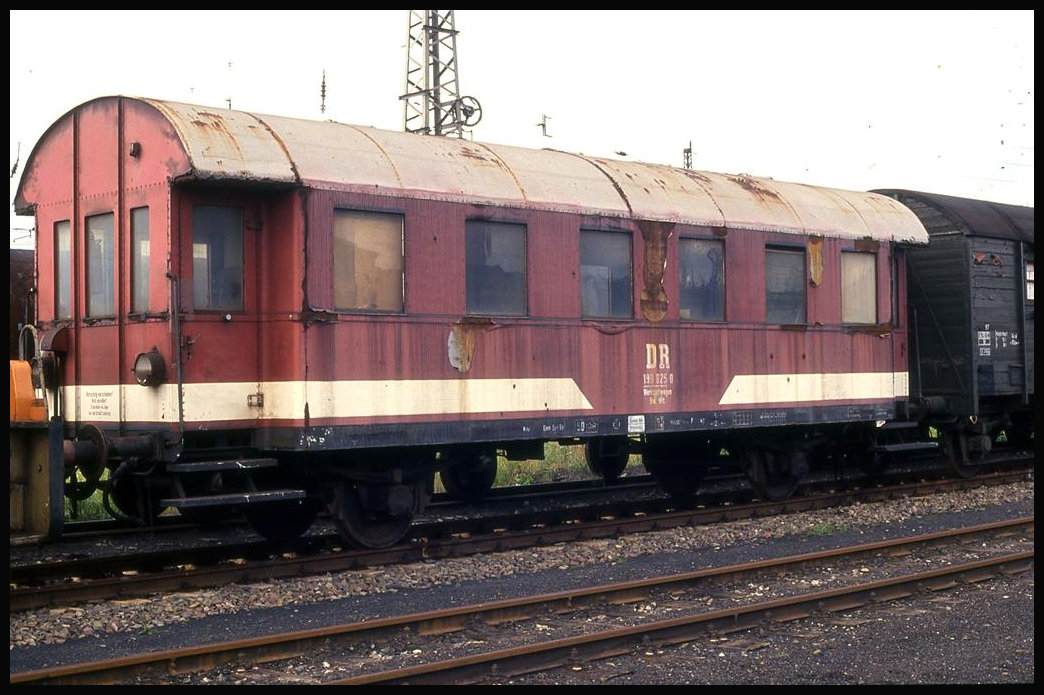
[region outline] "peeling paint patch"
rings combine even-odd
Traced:
[[[464,318],[452,326],[448,341],[448,358],[452,366],[462,373],[467,372],[470,368],[476,347],[478,336],[492,328],[492,321],[488,319],[472,319]]]
[[[809,237],[807,249],[808,251],[810,274],[810,282],[813,287],[817,287],[821,284],[823,269],[823,237],[815,235]]]
[[[643,288],[641,292],[640,303],[643,316],[649,321],[658,322],[667,317],[668,299],[663,287],[663,277],[666,265],[667,243],[675,227],[673,222],[640,221],[638,225],[643,237],[644,245]]]
[[[878,252],[880,245],[880,241],[870,238],[855,239],[855,247],[857,251],[864,252]]]
[[[983,252],[975,252],[973,255],[973,265],[981,265],[1002,266],[1003,264],[1002,258],[996,254]]]

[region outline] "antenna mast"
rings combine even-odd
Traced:
[[[405,92],[400,98],[404,105],[404,128],[406,132],[464,137],[464,127],[474,127],[481,119],[481,106],[473,96],[460,97],[456,55],[456,34],[453,10],[409,10],[406,76]]]

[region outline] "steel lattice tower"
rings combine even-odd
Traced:
[[[464,137],[464,126],[475,126],[481,118],[481,107],[474,97],[460,97],[456,55],[456,34],[453,10],[409,10],[406,76],[405,92],[400,98],[404,105],[404,128],[406,132]]]

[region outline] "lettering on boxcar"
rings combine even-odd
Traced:
[[[978,343],[980,356],[987,356],[991,355],[991,332],[988,328],[988,323],[987,325],[987,330],[978,331]]]
[[[645,370],[642,375],[643,395],[646,403],[650,405],[667,405],[671,400],[673,393],[674,376],[671,369],[669,344],[646,343],[645,348]]]
[[[85,389],[83,399],[81,403],[86,408],[87,414],[87,419],[98,420],[106,420],[115,418],[115,413],[113,405],[115,398],[115,389]]]
[[[599,429],[599,424],[597,420],[591,419],[593,420],[577,420],[575,423],[576,433],[585,433],[590,434],[597,433]]]
[[[653,369],[670,370],[670,366],[669,345],[661,343],[660,344],[646,343],[646,370]]]

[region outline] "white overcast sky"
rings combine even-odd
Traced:
[[[484,115],[470,135],[476,141],[562,150],[682,166],[684,148],[692,143],[693,168],[726,173],[741,173],[846,189],[906,188],[1034,206],[1034,11],[994,11],[456,10],[457,66],[461,94],[476,97]],[[11,202],[25,161],[43,132],[67,111],[92,98],[119,94],[226,107],[259,113],[319,119],[402,130],[408,22],[406,10],[210,11],[149,11],[11,10],[11,165],[20,167],[11,181]],[[32,218],[12,216],[12,246],[32,225]],[[320,84],[326,71],[326,113],[320,111]],[[536,124],[547,115],[547,138]]]

